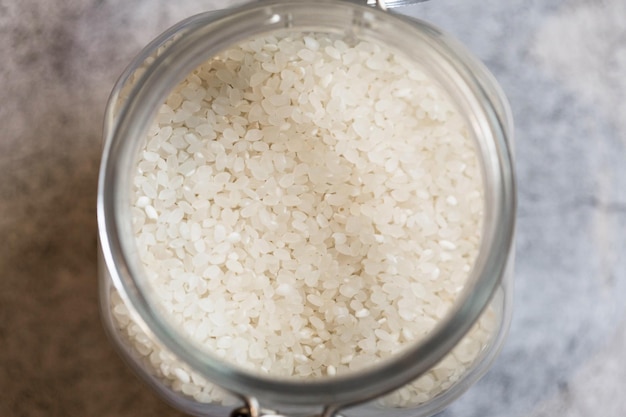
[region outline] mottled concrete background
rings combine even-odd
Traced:
[[[623,417],[626,413],[626,255],[626,118],[626,5],[623,1],[499,0],[433,0],[405,11],[426,18],[453,33],[489,66],[509,96],[516,121],[520,204],[516,280],[516,310],[510,336],[501,356],[485,378],[442,415],[449,417],[582,417],[586,416]],[[143,417],[179,415],[144,387],[121,362],[106,341],[97,315],[95,199],[102,119],[106,98],[117,76],[140,47],[182,17],[219,5],[219,1],[109,0],[0,0],[0,416],[40,417]]]

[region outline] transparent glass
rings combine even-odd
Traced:
[[[98,194],[98,215],[100,238],[100,298],[103,321],[111,339],[130,366],[172,405],[189,414],[201,416],[225,416],[239,406],[247,405],[252,416],[256,413],[255,404],[287,415],[402,416],[429,416],[439,411],[460,395],[487,371],[503,343],[511,316],[513,248],[515,221],[515,189],[512,150],[512,121],[506,100],[496,82],[486,69],[458,43],[427,23],[354,3],[335,1],[265,1],[226,11],[201,14],[181,22],[150,43],[127,68],[113,89],[105,116],[104,135],[105,139]],[[450,314],[435,328],[428,338],[386,362],[356,374],[309,382],[298,382],[261,377],[235,368],[188,342],[150,301],[150,290],[145,281],[132,240],[129,192],[135,158],[140,144],[158,108],[172,88],[197,66],[223,49],[239,41],[286,28],[293,30],[330,32],[374,40],[393,47],[418,62],[447,92],[465,117],[481,158],[485,197],[485,212],[480,250],[469,281]],[[419,378],[445,359],[479,321],[486,314],[492,315],[493,328],[488,343],[465,371],[438,396],[401,407],[390,406],[378,398]],[[158,351],[180,364],[179,374],[185,379],[192,373],[203,382],[210,381],[231,394],[228,401],[196,400],[175,383],[166,381],[150,363],[150,352],[140,352],[119,329],[120,315],[131,321],[135,332],[140,332],[145,341],[142,350],[158,346]]]

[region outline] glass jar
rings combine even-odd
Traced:
[[[100,298],[103,321],[109,336],[129,365],[174,407],[196,416],[257,415],[429,416],[442,409],[461,394],[485,373],[501,347],[510,321],[515,213],[515,189],[512,155],[512,121],[506,100],[496,82],[486,69],[458,43],[427,23],[388,12],[384,8],[339,1],[302,1],[266,0],[225,11],[211,12],[192,17],[171,28],[148,45],[132,62],[114,87],[106,110],[104,132],[105,141],[98,192],[98,217],[100,237]],[[130,190],[138,147],[158,109],[172,89],[198,65],[238,41],[284,29],[305,32],[326,32],[373,40],[391,46],[416,62],[441,85],[464,117],[480,158],[484,190],[484,212],[480,247],[468,282],[451,310],[425,339],[381,364],[352,374],[312,381],[295,381],[256,375],[228,364],[186,339],[154,304],[133,243],[130,206]],[[468,339],[464,337],[475,331],[488,332],[488,340],[472,357],[469,365],[452,375],[433,398],[412,398],[405,393],[400,403],[381,397],[410,384],[429,385],[433,376],[445,371],[447,362]],[[196,387],[207,385],[217,387],[204,393]]]

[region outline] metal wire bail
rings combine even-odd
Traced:
[[[230,417],[286,417],[269,410],[262,410],[258,401],[255,397],[246,396],[244,399],[246,404],[243,406],[236,409],[231,412]]]
[[[255,397],[247,396],[244,399],[246,404],[232,411],[229,417],[288,417],[282,414],[278,414],[271,410],[261,409],[259,402]],[[341,407],[338,405],[326,405],[321,413],[310,417],[336,417],[338,412]]]
[[[372,6],[384,11],[388,10],[387,9],[387,4],[385,0],[366,0],[366,2],[365,2],[368,6]]]

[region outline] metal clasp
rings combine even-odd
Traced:
[[[387,5],[385,0],[376,0],[376,7],[380,9],[381,10],[386,11],[387,9]]]
[[[428,0],[365,0],[365,3],[369,6],[377,7],[382,10],[388,10],[388,9],[401,7],[415,4],[427,1]]]
[[[276,413],[275,411],[262,409],[261,408],[257,399],[253,397],[244,398],[246,405],[243,406],[236,409],[231,412],[230,417],[288,417],[284,415]],[[337,413],[340,407],[336,406],[326,406],[321,414],[310,417],[339,417]]]
[[[384,11],[388,10],[387,9],[387,5],[385,1],[386,0],[366,0],[366,4],[369,6],[372,6]]]

